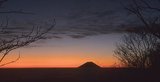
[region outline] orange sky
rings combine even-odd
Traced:
[[[96,54],[87,55],[87,56],[79,54],[73,55],[75,54],[66,53],[61,53],[61,55],[51,55],[48,53],[44,54],[46,55],[41,56],[34,54],[33,55],[34,51],[33,53],[28,53],[28,55],[24,54],[25,53],[21,54],[21,58],[17,62],[4,66],[5,67],[14,68],[15,67],[21,67],[19,68],[24,67],[77,67],[84,63],[88,61],[90,61],[94,62],[102,67],[107,67],[112,66],[115,61],[112,56],[106,56],[108,55],[101,57],[99,56],[95,57]],[[17,55],[16,54],[12,54],[8,56],[6,60],[4,60],[5,62],[10,61],[16,59]],[[67,55],[65,56],[63,56],[63,54]],[[15,56],[10,56],[13,55]],[[28,51],[30,51],[29,49]],[[55,54],[57,54],[56,52]],[[17,53],[18,55],[18,52]]]
[[[19,51],[21,55],[20,61],[19,59],[17,62],[4,66],[4,67],[15,68],[20,68],[41,67],[77,67],[86,62],[90,61],[94,62],[98,65],[102,67],[108,67],[112,66],[115,62],[115,58],[113,56],[114,45],[114,41],[106,39],[103,38],[106,37],[116,39],[116,37],[110,36],[98,36],[95,38],[99,38],[96,40],[92,40],[95,39],[91,37],[91,38],[80,40],[72,40],[68,39],[60,40],[50,40],[42,43],[45,43],[40,45],[42,46],[38,47],[24,48],[16,50],[11,52],[2,63],[5,62],[13,60],[17,58]],[[73,42],[70,42],[71,41]],[[107,44],[104,44],[105,43]]]

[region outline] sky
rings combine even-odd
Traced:
[[[91,61],[95,62],[97,64],[102,67],[110,67],[114,65],[117,61],[115,57],[113,56],[113,52],[116,47],[116,43],[119,42],[121,37],[126,30],[130,25],[138,22],[134,17],[127,13],[122,4],[127,4],[131,2],[128,0],[9,0],[3,4],[3,8],[1,8],[1,11],[21,11],[26,12],[21,14],[17,13],[7,13],[1,14],[1,19],[6,20],[6,18],[9,18],[9,28],[22,29],[17,32],[22,32],[27,29],[31,28],[33,25],[42,26],[45,28],[49,27],[49,25],[53,23],[52,19],[55,19],[56,23],[55,27],[49,33],[49,39],[41,40],[26,47],[15,50],[10,53],[3,62],[11,61],[16,58],[18,53],[22,54],[21,55],[21,59],[16,62],[3,67],[77,67],[86,62]],[[50,24],[44,26],[45,21],[49,21]],[[126,27],[122,27],[125,25]],[[135,20],[129,20],[134,19]]]
[[[112,66],[115,62],[115,58],[113,56],[113,51],[115,47],[115,42],[119,39],[119,35],[117,34],[110,34],[108,35],[99,35],[90,37],[86,37],[82,39],[78,39],[68,38],[66,37],[62,39],[51,39],[43,41],[43,44],[39,44],[38,42],[38,47],[28,47],[21,49],[16,50],[10,53],[12,55],[8,55],[5,61],[10,61],[17,58],[20,51],[21,56],[19,60],[17,62],[3,66],[6,67],[77,67],[81,65],[86,62],[91,61],[101,66],[102,67],[108,67]]]

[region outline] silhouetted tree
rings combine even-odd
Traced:
[[[113,52],[115,52],[115,56],[119,59],[122,65],[128,67],[145,68],[151,67],[153,64],[151,63],[153,63],[151,59],[153,55],[156,55],[152,52],[157,51],[156,48],[157,50],[157,44],[159,44],[158,40],[155,36],[154,38],[153,35],[149,34],[133,33],[127,33],[127,34],[123,36],[122,41],[122,43],[118,44],[117,45],[117,49]]]
[[[20,58],[20,53],[19,56],[15,60],[4,63],[2,63],[2,62],[7,55],[13,50],[24,47],[28,45],[41,39],[45,39],[47,37],[47,33],[55,26],[55,20],[53,19],[54,20],[45,21],[45,23],[40,25],[34,25],[33,27],[29,27],[28,29],[23,30],[23,28],[21,29],[16,29],[16,27],[13,29],[8,27],[10,27],[9,25],[9,21],[7,17],[6,21],[1,23],[0,26],[0,66],[5,66],[3,65],[9,64],[15,62]],[[16,13],[25,14],[29,14],[31,13],[27,13],[22,11],[2,11],[4,12],[0,12],[0,14],[9,13]],[[0,3],[0,7],[2,7],[3,3],[7,1],[8,0],[1,0]],[[45,28],[42,28],[43,27]]]
[[[142,23],[142,25],[138,26],[135,27],[134,30],[128,31],[131,33],[129,33],[123,37],[123,43],[118,45],[116,51],[115,49],[115,53],[117,57],[121,62],[123,64],[129,67],[137,67],[144,68],[148,67],[153,68],[159,68],[160,66],[160,52],[159,54],[160,48],[160,19],[160,7],[159,5],[153,5],[151,0],[150,2],[147,0],[130,0],[132,1],[130,5],[125,6],[125,9],[138,18]],[[158,0],[157,1],[157,3],[160,3],[160,1]],[[155,2],[153,3],[155,4]]]
[[[126,10],[130,12],[130,13],[134,15],[141,21],[143,25],[139,26],[140,27],[135,28],[135,31],[138,31],[139,29],[139,33],[141,31],[152,34],[160,39],[160,4],[159,6],[160,2],[159,0],[155,0],[154,1],[150,0],[130,0],[133,2],[129,4],[130,5],[124,6]],[[157,4],[158,5],[153,5],[156,3],[155,1],[157,1]],[[141,29],[138,28],[141,27]]]

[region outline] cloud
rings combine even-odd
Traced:
[[[127,20],[123,20],[124,14],[119,11],[109,9],[97,10],[88,9],[86,10],[75,10],[75,11],[73,10],[66,15],[63,19],[65,19],[66,23],[67,24],[62,24],[60,29],[63,34],[64,31],[70,33],[70,32],[74,33],[70,35],[71,34],[67,35],[73,38],[77,38],[75,39],[82,38],[88,36],[100,35],[101,34],[118,33],[124,32],[126,28],[122,28],[121,25],[126,23]],[[60,26],[55,26],[58,27]],[[63,30],[64,29],[66,30]]]
[[[56,4],[56,8],[53,7],[53,8],[57,14],[56,19],[56,23],[57,23],[55,27],[50,33],[50,35],[53,35],[53,38],[61,38],[61,35],[65,35],[69,36],[73,38],[82,38],[88,36],[92,36],[96,35],[114,33],[118,33],[125,32],[125,29],[127,29],[127,27],[122,27],[122,25],[128,23],[128,20],[124,13],[120,7],[120,3],[116,1],[120,1],[118,0],[82,0],[77,2],[77,1],[71,0],[72,1],[67,1],[67,2],[62,4],[61,2],[55,2],[60,4],[57,6]],[[20,17],[15,18],[18,20],[14,21],[13,19],[12,23],[14,30],[17,30],[17,32],[21,32],[27,29],[30,29],[34,26],[32,25],[38,26],[42,26],[40,27],[45,28],[49,26],[50,25],[42,25],[44,22],[35,23],[38,22],[40,20],[44,20],[40,18],[41,15],[35,15],[40,17],[34,17],[38,19],[37,20],[33,20],[32,16],[30,20],[29,17],[20,18]],[[40,11],[39,13],[46,13],[41,11]],[[51,5],[48,5],[48,7],[52,7]],[[46,12],[48,14],[52,14],[50,13]],[[52,4],[53,6],[54,4],[54,3]],[[23,20],[26,19],[28,20]]]

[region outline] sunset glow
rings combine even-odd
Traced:
[[[44,42],[45,43],[41,45],[36,47],[32,47],[24,48],[11,52],[4,61],[5,62],[15,60],[18,55],[19,51],[21,55],[21,57],[17,62],[4,66],[4,68],[24,68],[41,67],[45,68],[50,67],[54,68],[61,67],[77,67],[81,65],[86,62],[90,61],[94,62],[98,65],[102,67],[109,67],[113,66],[115,62],[116,62],[114,56],[113,58],[113,54],[112,50],[114,50],[113,48],[114,42],[110,41],[118,39],[119,36],[116,35],[112,36],[108,35],[104,35],[102,36],[91,37],[84,39],[80,40],[76,40],[70,38],[63,39],[51,40]],[[103,38],[105,37],[110,39],[110,40]],[[70,43],[70,39],[73,41],[71,42]],[[53,44],[52,40],[53,41],[55,42]],[[110,46],[110,48],[107,47]]]
[[[160,82],[159,76],[160,72],[159,67],[160,69],[160,0],[0,0],[0,82]]]
[[[9,14],[1,14],[2,18],[0,24],[3,23],[8,25],[7,30],[12,33],[12,30],[15,35],[24,35],[27,31],[29,32],[35,27],[41,30],[41,31],[46,29],[51,26],[53,26],[53,29],[51,29],[45,34],[46,38],[43,40],[39,40],[30,44],[29,46],[25,46],[22,48],[16,49],[10,52],[3,60],[0,65],[13,61],[17,58],[20,52],[20,59],[14,63],[8,64],[1,68],[24,68],[41,67],[45,68],[50,67],[77,67],[81,65],[86,62],[91,61],[102,67],[110,67],[114,66],[117,61],[115,57],[113,56],[116,45],[122,35],[126,29],[121,27],[124,23],[128,22],[128,18],[123,17],[127,15],[118,12],[122,10],[119,1],[105,0],[78,0],[80,1],[72,0],[68,1],[64,0],[63,1],[55,0],[42,0],[38,1],[30,0],[4,0],[4,11],[13,11]],[[36,29],[34,29],[33,36],[35,32],[36,34]],[[23,38],[25,39],[21,41],[27,40],[27,38]],[[14,36],[13,33],[9,36]],[[2,58],[3,53],[0,55]],[[6,19],[9,18],[9,21]],[[3,8],[2,11],[3,13]]]

